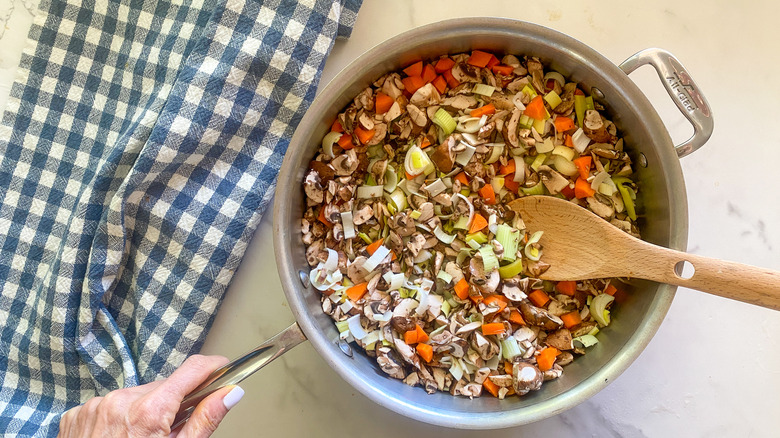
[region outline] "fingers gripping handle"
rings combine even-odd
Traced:
[[[650,48],[636,53],[618,65],[627,75],[644,65],[652,65],[660,78],[670,96],[680,111],[693,126],[694,132],[690,138],[675,147],[677,154],[681,158],[693,152],[705,144],[712,134],[713,128],[713,120],[710,107],[700,90],[687,71],[677,59],[670,53],[662,49]]]

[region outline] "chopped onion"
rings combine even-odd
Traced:
[[[381,331],[379,330],[374,330],[366,335],[362,340],[362,342],[366,345],[366,349],[372,350],[371,349],[373,348],[369,348],[378,341],[379,341]]]
[[[408,204],[407,203],[407,196],[402,189],[397,189],[390,194],[386,194],[384,195],[387,200],[395,205],[397,211],[401,211],[407,208]],[[412,184],[411,182],[407,184],[407,189]]]
[[[392,318],[392,311],[388,311],[380,315],[378,314],[374,314],[374,319],[378,322],[386,322],[391,320]]]
[[[453,205],[452,207],[454,211],[455,207],[455,199],[459,198],[464,200],[469,206],[469,210],[468,223],[466,224],[466,228],[467,230],[473,220],[474,212],[474,206],[468,198],[459,193],[457,193],[452,196],[453,201]]]
[[[325,263],[324,262],[323,267],[329,274],[337,269],[338,259],[338,254],[334,249],[327,248],[328,256]]]
[[[350,334],[356,339],[361,340],[366,337],[368,333],[364,330],[360,322],[361,315],[359,314],[351,317],[347,319]]]
[[[579,174],[579,170],[574,163],[565,157],[561,155],[552,155],[552,164],[558,172],[565,175],[570,177],[575,176]]]
[[[573,343],[577,343],[582,348],[588,348],[598,343],[598,339],[595,336],[588,334],[573,338]]]
[[[540,259],[542,252],[541,250],[536,250],[533,245],[538,242],[543,235],[543,231],[536,231],[529,239],[525,246],[524,251],[525,254],[528,259],[533,261],[537,261]]]
[[[503,152],[505,147],[502,143],[501,145],[493,146],[490,157],[485,161],[485,164],[491,164],[499,160],[499,159]]]
[[[429,279],[425,278],[422,281],[418,291],[419,304],[416,309],[416,314],[421,317],[428,309],[430,305],[429,300],[429,295],[434,283]]]
[[[435,167],[430,158],[419,146],[413,145],[407,152],[405,158],[404,165],[406,172],[411,175],[418,176],[422,174],[428,174],[435,171]]]
[[[432,198],[443,192],[448,188],[444,183],[441,178],[437,178],[435,181],[424,187],[424,188]]]
[[[323,151],[332,159],[336,157],[333,152],[333,144],[338,141],[341,137],[343,133],[334,132],[330,132],[324,136],[322,142],[322,147]]]
[[[591,140],[588,136],[586,136],[582,128],[578,128],[576,132],[572,136],[572,141],[574,145],[574,148],[578,153],[582,154],[589,144]]]
[[[609,314],[605,307],[614,300],[614,296],[605,293],[601,293],[593,298],[589,307],[591,315],[598,323],[602,327],[609,325],[610,321]]]
[[[476,151],[476,148],[472,146],[465,142],[460,143],[465,146],[465,150],[459,153],[456,158],[455,162],[463,166],[467,165],[473,156]]]
[[[347,300],[343,303],[339,306],[339,307],[344,314],[346,314],[355,307],[353,305],[351,300]]]
[[[541,143],[539,142],[536,143],[536,148],[537,152],[542,153],[548,153],[553,151],[555,147],[551,138],[547,137]]]
[[[523,183],[525,180],[525,174],[526,164],[522,157],[516,156],[514,157],[515,165],[515,171],[513,181],[519,183]]]
[[[483,141],[478,138],[473,134],[469,133],[462,133],[461,135],[464,140],[469,144],[473,146],[477,146],[478,145],[483,144]]]
[[[597,190],[601,184],[605,182],[608,178],[610,180],[608,172],[604,171],[603,171],[596,174],[591,182],[591,187],[593,190]]]
[[[491,234],[496,234],[497,228],[497,215],[494,213],[488,216],[488,228]]]
[[[398,177],[396,172],[394,168],[390,166],[388,166],[385,172],[385,183],[383,187],[387,193],[391,193],[397,188],[398,182]]]
[[[432,253],[426,249],[422,249],[414,259],[414,263],[417,264],[423,263],[433,257]]]
[[[490,359],[485,362],[485,364],[489,369],[493,370],[497,370],[502,356],[500,355],[495,355]]]
[[[565,83],[565,79],[563,75],[555,71],[550,71],[545,74],[545,75],[542,82],[545,86],[549,79],[552,79],[559,83],[561,87],[564,87]]]
[[[382,196],[383,192],[383,186],[374,186],[362,185],[357,188],[357,198],[363,199],[378,198]]]
[[[441,227],[442,226],[436,226],[438,227],[434,228],[433,233],[439,240],[445,244],[449,245],[450,244],[455,240],[456,236],[457,235],[452,235],[445,233]]]
[[[467,117],[459,121],[456,128],[459,132],[472,133],[472,134],[477,132],[484,126],[487,121],[487,116],[483,115],[482,117]]]
[[[452,365],[449,369],[450,374],[452,375],[455,380],[455,382],[459,381],[463,376],[463,369],[459,366],[459,361],[455,360],[454,359]]]
[[[350,239],[356,237],[356,232],[354,226],[353,219],[353,215],[351,211],[341,213],[341,218],[344,234],[344,239]]]
[[[396,274],[391,271],[387,271],[383,276],[383,278],[388,285],[389,285],[388,290],[396,290],[402,287],[406,279],[405,274],[401,273]]]
[[[378,265],[390,254],[390,250],[386,247],[384,245],[380,245],[374,253],[366,261],[363,266],[365,270],[369,272],[373,272]]]
[[[569,160],[573,160],[574,158],[574,151],[573,149],[563,145],[558,145],[552,150],[552,154],[562,156]]]

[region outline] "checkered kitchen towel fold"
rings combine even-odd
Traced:
[[[44,0],[30,36],[36,43],[26,50],[0,132],[0,434],[56,436],[59,413],[92,397],[122,387],[145,383],[169,374],[190,354],[199,350],[228,284],[273,193],[276,177],[291,135],[314,96],[323,64],[336,38],[349,36],[361,0]]]

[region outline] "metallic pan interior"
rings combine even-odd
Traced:
[[[545,63],[589,88],[596,87],[603,92],[612,118],[625,135],[626,143],[635,158],[642,152],[647,158],[648,168],[637,167],[643,201],[642,231],[645,240],[684,251],[687,239],[687,204],[682,173],[672,142],[660,119],[644,95],[620,69],[591,48],[565,35],[543,27],[513,20],[492,18],[472,18],[444,21],[412,30],[378,45],[349,65],[321,92],[299,125],[283,163],[276,191],[274,215],[276,261],[286,296],[299,324],[318,352],[344,380],[375,402],[398,413],[432,424],[465,429],[487,429],[508,427],[532,422],[557,414],[591,397],[626,369],[645,347],[660,325],[673,299],[675,287],[638,281],[613,313],[613,322],[600,336],[600,342],[587,354],[566,367],[562,378],[546,383],[541,390],[520,398],[510,397],[502,401],[490,396],[472,400],[440,393],[429,395],[419,388],[413,388],[384,375],[373,360],[358,352],[349,358],[336,347],[337,331],[329,318],[321,311],[318,291],[302,287],[298,274],[301,269],[308,270],[299,233],[303,202],[302,180],[308,162],[314,155],[335,116],[351,99],[378,77],[418,59],[475,48],[507,53],[536,55]]]

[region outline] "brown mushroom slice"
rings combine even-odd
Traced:
[[[383,119],[387,124],[395,120],[400,116],[401,116],[402,112],[401,108],[398,102],[394,102],[390,108],[384,115]]]
[[[452,76],[460,83],[477,83],[481,81],[481,70],[477,67],[475,67],[465,63],[457,63],[452,67],[451,72]]]
[[[321,184],[322,181],[318,172],[311,170],[306,176],[304,180],[304,191],[308,199],[317,204],[322,203],[324,199],[324,189]]]
[[[495,292],[500,282],[500,276],[496,268],[489,272],[485,272],[482,260],[476,257],[472,257],[469,266],[469,271],[471,275],[470,283],[474,285],[483,293],[489,294]]]
[[[393,216],[389,222],[389,227],[399,235],[397,236],[404,237],[411,236],[415,231],[415,227],[414,220],[405,213],[401,212]]]
[[[377,348],[377,362],[382,370],[391,377],[398,379],[404,379],[406,376],[406,371],[403,363],[397,352],[390,348],[386,347]]]
[[[587,197],[586,200],[591,211],[595,213],[599,216],[609,221],[614,217],[615,213],[615,208],[610,199],[599,193],[595,193],[595,195],[591,197]]]
[[[512,376],[513,386],[517,395],[524,395],[531,391],[540,390],[543,380],[543,373],[534,365],[527,362],[519,361],[521,362],[514,362],[513,365]]]
[[[543,70],[543,66],[539,59],[534,57],[532,57],[527,59],[526,66],[528,70],[532,77],[532,83],[538,93],[544,93],[545,90],[543,82],[542,84],[544,74]]]
[[[563,321],[558,317],[550,314],[544,309],[536,307],[526,300],[520,303],[520,310],[525,321],[533,325],[539,326],[547,330],[555,330],[559,328],[563,325]]]
[[[407,107],[408,115],[409,113],[410,118],[414,124],[420,127],[424,127],[428,124],[428,119],[426,113],[415,105],[410,103]]]
[[[451,145],[449,139],[435,148],[430,158],[440,172],[448,173],[452,171],[455,157],[452,151]]]
[[[537,172],[542,182],[551,194],[555,195],[565,188],[569,186],[569,180],[547,165],[543,165],[538,168]]]
[[[608,131],[603,118],[596,110],[587,110],[583,122],[583,130],[586,136],[596,142],[607,143],[612,143],[614,138]]]
[[[518,129],[519,121],[523,113],[524,112],[516,108],[512,112],[511,116],[508,122],[504,124],[503,135],[504,138],[511,146],[516,148],[521,147],[520,140],[518,136]]]
[[[573,349],[571,332],[567,328],[562,328],[558,330],[549,334],[545,340],[545,344],[552,347],[556,348],[561,351]]]
[[[346,153],[335,158],[331,163],[334,169],[336,175],[341,176],[345,176],[350,175],[357,170],[359,162],[357,155],[353,148],[345,152]]]
[[[438,91],[431,82],[417,89],[408,102],[422,108],[441,103],[441,97]]]
[[[463,110],[474,107],[478,104],[476,97],[459,94],[454,96],[446,98],[441,102],[441,106],[450,111],[456,111]]]

